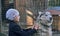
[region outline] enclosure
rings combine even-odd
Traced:
[[[9,8],[10,5],[11,7],[16,9],[19,10],[20,16],[21,16],[20,20],[20,24],[22,27],[23,28],[28,28],[32,27],[32,26],[34,23],[35,19],[37,16],[39,11],[46,11],[44,10],[50,11],[53,17],[53,22],[52,26],[53,36],[59,36],[60,34],[60,7],[59,9],[60,5],[60,0],[0,0],[0,19],[1,17],[0,22],[0,27],[1,25],[0,30],[0,32],[5,35],[8,35],[8,23],[6,23],[5,12],[6,14],[6,12]]]

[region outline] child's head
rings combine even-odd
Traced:
[[[19,11],[15,9],[9,9],[6,13],[6,19],[11,20],[18,22],[19,22],[20,16],[19,15]]]

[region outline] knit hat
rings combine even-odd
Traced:
[[[19,16],[19,11],[15,9],[9,9],[6,13],[6,19],[13,20],[14,20],[15,16]]]

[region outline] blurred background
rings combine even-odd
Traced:
[[[34,25],[34,20],[35,22],[37,15],[38,17],[38,12],[41,11],[46,11],[46,10],[50,12],[51,12],[51,13],[53,17],[53,22],[52,26],[53,36],[59,36],[60,34],[60,0],[0,0],[0,36],[8,36],[8,25],[9,25],[6,21],[5,15],[7,10],[10,8],[14,8],[18,10],[19,10],[20,16],[21,16],[19,26],[20,24],[22,28],[28,28],[32,27],[33,23]],[[37,34],[37,36],[38,36],[38,35]]]

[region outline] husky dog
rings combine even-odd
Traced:
[[[39,12],[39,15],[37,16],[36,23],[38,23],[39,27],[39,28],[38,32],[39,36],[52,36],[52,27],[51,27],[53,20],[52,16],[50,12]]]

